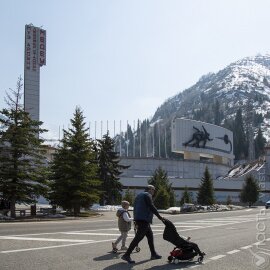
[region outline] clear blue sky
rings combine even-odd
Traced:
[[[103,121],[105,130],[106,120],[111,125],[115,119],[119,130],[119,121],[122,120],[122,126],[127,120],[133,125],[133,120],[149,118],[166,99],[193,85],[203,75],[209,72],[216,72],[232,62],[247,56],[270,53],[270,37],[269,33],[270,21],[270,0],[175,0],[143,0],[130,1],[124,0],[48,0],[44,1],[30,0],[1,0],[0,5],[0,29],[1,37],[0,48],[1,54],[0,69],[1,73],[0,88],[0,109],[6,106],[4,102],[5,91],[11,88],[15,89],[18,76],[23,75],[24,51],[24,25],[31,23],[47,30],[47,66],[41,67],[41,119],[50,130],[49,137],[58,134],[59,125],[66,127],[77,105],[83,109],[86,121],[91,123]]]

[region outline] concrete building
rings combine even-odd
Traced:
[[[183,159],[137,158],[131,158],[121,157],[121,164],[130,165],[130,168],[124,171],[120,180],[125,189],[129,187],[137,192],[141,191],[147,184],[156,169],[160,167],[167,172],[168,177],[176,194],[176,199],[180,201],[185,185],[193,195],[196,200],[196,195],[204,172],[207,165],[212,177],[217,202],[226,202],[228,196],[230,196],[233,202],[239,202],[239,194],[246,176],[251,173],[260,182],[261,188],[260,201],[264,202],[270,199],[270,147],[267,151],[266,157],[248,164],[243,164],[233,167],[233,135],[231,131],[214,125],[197,121],[185,119],[175,119],[172,123],[172,148],[174,152],[183,153]]]

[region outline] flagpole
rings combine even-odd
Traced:
[[[155,128],[155,124],[153,127],[153,137],[152,135],[153,141],[153,153],[152,154],[154,158],[155,150],[155,143],[154,136]]]
[[[133,157],[135,157],[135,119],[134,121],[133,134]]]
[[[96,131],[97,125],[97,121],[95,121],[95,141],[96,139]]]
[[[102,139],[103,129],[103,121],[101,121],[101,125],[100,129],[101,127],[100,131],[101,129],[101,134],[100,138]]]
[[[128,144],[129,146],[128,137],[128,119],[127,122],[127,132],[126,130],[127,138],[126,142],[127,146],[127,151],[126,155],[128,158]]]
[[[116,150],[116,146],[115,133],[115,119],[114,121],[114,153]]]
[[[120,158],[121,156],[121,135],[122,137],[121,132],[121,119],[120,122],[120,137],[119,135],[120,141],[120,150],[119,148],[120,152],[119,150],[120,154]]]
[[[146,157],[148,157],[148,145],[147,132],[147,120],[145,123],[145,129],[146,143]]]
[[[140,158],[141,156],[141,145],[142,147],[141,142],[141,123],[139,119],[139,123],[140,137],[140,152],[139,150],[140,154]]]
[[[158,125],[159,139],[159,159],[160,157],[160,123],[158,121]]]
[[[91,122],[89,120],[89,138],[91,138]]]

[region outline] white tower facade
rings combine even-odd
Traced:
[[[25,111],[29,112],[31,119],[39,121],[40,119],[40,67],[46,64],[46,30],[36,27],[31,24],[25,26],[25,36],[24,73],[24,107]]]

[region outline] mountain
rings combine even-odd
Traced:
[[[260,127],[265,138],[269,141],[270,137],[270,55],[257,55],[254,57],[247,57],[231,64],[216,73],[210,73],[201,77],[196,84],[165,101],[156,111],[150,122],[153,124],[161,119],[165,120],[169,124],[174,117],[181,117],[198,120],[220,125],[225,125],[225,120],[229,121],[234,119],[238,109],[242,109],[244,124],[246,127],[251,121],[256,135]]]

